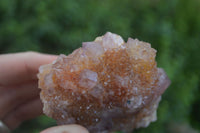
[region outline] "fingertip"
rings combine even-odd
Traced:
[[[29,52],[24,52],[24,55],[29,58],[27,58],[28,62],[30,59],[37,59],[37,61],[43,61],[41,62],[42,64],[49,63],[54,60],[57,59],[58,55],[48,54],[31,51],[27,51]]]
[[[73,124],[71,125],[67,125],[52,127],[47,129],[39,133],[89,133],[87,129],[79,125]]]
[[[6,54],[0,55],[0,67],[1,65],[0,74],[0,84],[5,86],[8,85],[15,84],[23,82],[30,80],[37,80],[37,76],[35,75],[39,72],[38,71],[39,66],[46,64],[52,63],[53,61],[57,59],[57,57],[56,55],[44,54],[36,52],[30,51],[29,52],[15,53],[10,54]]]
[[[58,56],[54,55],[41,53],[35,52],[26,52],[25,54],[27,55],[24,61],[25,70],[24,68],[25,71],[26,69],[27,74],[32,75],[32,79],[37,79],[36,73],[37,75],[38,71],[38,70],[41,65],[43,65],[51,63],[55,60],[56,60]]]

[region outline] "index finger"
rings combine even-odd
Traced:
[[[3,85],[11,85],[23,82],[30,80],[37,79],[37,78],[36,74],[38,73],[38,69],[40,65],[46,64],[50,63],[58,57],[54,55],[43,54],[34,52],[24,52],[22,53],[8,54],[0,55],[0,84]]]

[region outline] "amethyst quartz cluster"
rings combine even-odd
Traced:
[[[128,133],[136,128],[147,127],[150,123],[157,120],[156,113],[161,96],[170,83],[170,81],[163,69],[157,68],[157,64],[155,60],[156,52],[149,43],[143,42],[136,39],[129,38],[127,42],[126,42],[118,35],[108,32],[104,36],[98,37],[92,42],[84,42],[81,48],[76,49],[74,52],[67,56],[62,54],[52,63],[40,67],[38,76],[39,80],[39,86],[41,89],[41,99],[44,105],[43,111],[46,115],[55,119],[58,124],[66,124],[75,123],[84,126],[92,133],[106,133],[120,130]]]

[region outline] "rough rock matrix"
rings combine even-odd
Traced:
[[[44,105],[43,111],[46,115],[55,119],[58,124],[63,124],[76,123],[84,126],[92,133],[107,133],[113,131],[118,131],[131,132],[134,128],[147,127],[149,123],[156,120],[156,111],[162,94],[169,85],[170,81],[162,68],[158,68],[155,60],[156,50],[152,48],[150,44],[135,39],[129,38],[126,44],[120,36],[107,32],[104,36],[98,37],[92,42],[84,42],[81,48],[77,49],[71,54],[67,56],[61,55],[51,64],[41,66],[39,69],[39,87],[42,89],[41,94],[41,98]]]

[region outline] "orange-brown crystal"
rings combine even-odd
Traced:
[[[92,133],[97,133],[121,130],[127,132],[131,132],[134,128],[145,127],[149,125],[149,123],[156,120],[156,110],[162,94],[167,87],[169,86],[170,82],[167,76],[163,70],[159,68],[157,68],[155,60],[156,50],[151,48],[150,44],[129,38],[126,44],[121,37],[115,34],[108,32],[104,36],[96,38],[95,42],[84,42],[82,47],[76,50],[71,54],[67,56],[63,55],[60,55],[57,60],[51,64],[45,65],[40,67],[40,73],[38,74],[39,80],[39,87],[42,89],[41,94],[41,98],[44,105],[43,109],[45,114],[57,120],[58,124],[65,124],[76,123],[85,126]]]

